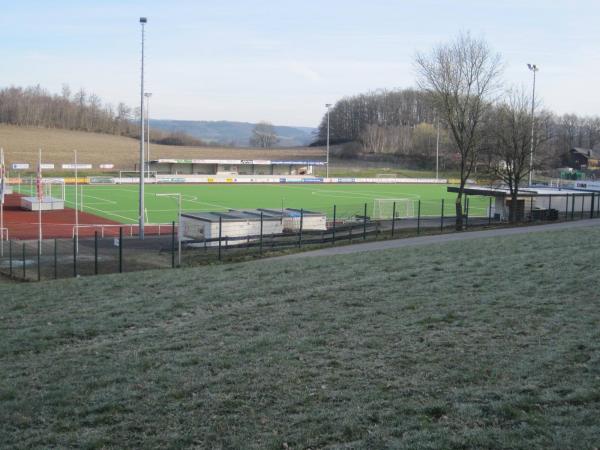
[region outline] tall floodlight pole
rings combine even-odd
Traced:
[[[534,115],[535,101],[536,73],[539,69],[535,64],[527,64],[528,68],[533,72],[533,85],[532,94],[531,117],[532,122],[531,133],[530,156],[529,179],[529,186],[533,185],[532,184],[533,176],[533,163],[534,141],[535,117]]]
[[[152,93],[146,92],[144,95],[146,99],[146,110],[147,132],[147,142],[146,157],[147,173],[147,177],[150,178],[150,127],[149,104],[150,98],[152,95]]]
[[[144,238],[144,233],[145,219],[144,214],[145,210],[144,205],[144,158],[145,160],[144,149],[145,134],[144,127],[144,49],[145,29],[145,25],[148,19],[142,16],[139,20],[141,25],[141,75],[140,98],[140,147],[139,170],[140,175],[139,180],[139,237],[142,241]]]
[[[329,164],[330,142],[330,107],[333,106],[329,103],[325,105],[327,109],[327,132],[326,153],[326,177],[329,178]]]

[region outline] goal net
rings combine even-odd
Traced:
[[[372,215],[374,219],[392,219],[395,213],[395,218],[408,218],[415,217],[415,206],[414,208],[415,201],[411,199],[401,198],[397,199],[375,199],[374,202]]]
[[[42,184],[44,197],[49,197],[60,200],[64,201],[66,197],[65,181],[61,179],[52,179],[48,178],[46,179],[42,179]]]

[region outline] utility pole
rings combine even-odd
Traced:
[[[145,210],[144,205],[144,161],[145,157],[144,152],[144,143],[145,139],[144,124],[144,50],[145,28],[147,21],[147,17],[140,17],[139,21],[141,25],[141,75],[140,104],[140,144],[139,167],[139,234],[139,239],[144,240],[144,235],[145,219],[144,214]]]
[[[535,98],[536,76],[536,72],[540,69],[534,64],[527,64],[528,68],[533,72],[533,85],[532,94],[531,117],[532,124],[531,131],[530,158],[529,177],[529,186],[532,186],[533,176],[533,163],[534,141],[535,119],[534,113],[535,105]]]

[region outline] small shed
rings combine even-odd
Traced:
[[[210,240],[205,246],[218,246],[218,241],[213,239],[219,239],[219,223],[221,227],[221,238],[229,245],[243,244],[248,241],[243,239],[228,239],[232,238],[240,238],[259,235],[261,230],[261,211],[243,211],[232,210],[225,212],[207,212],[187,213],[181,214],[181,238],[199,241]],[[262,217],[262,231],[264,235],[271,234],[278,234],[284,232],[280,214],[274,215],[263,212]]]
[[[41,209],[42,211],[59,210],[64,210],[65,206],[64,200],[59,198],[49,197],[44,196],[41,200],[37,197],[21,197],[20,204],[21,208],[25,210],[34,211],[38,211]]]

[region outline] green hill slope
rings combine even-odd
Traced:
[[[287,448],[594,448],[600,435],[600,297],[598,293],[600,230],[592,229],[487,239],[416,248],[300,261],[271,261],[19,285],[3,285],[0,309],[0,435],[6,448]]]

